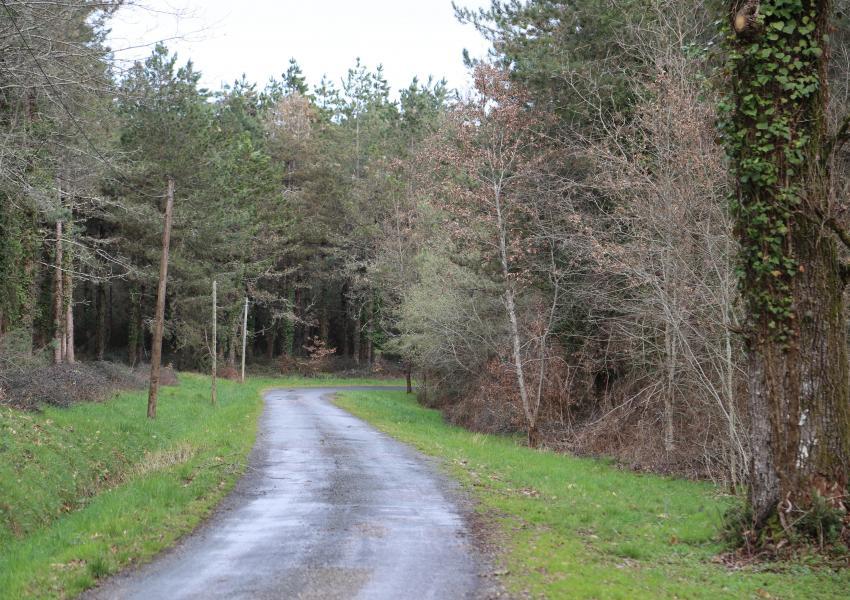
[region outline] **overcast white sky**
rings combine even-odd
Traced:
[[[243,75],[263,86],[271,76],[279,76],[287,67],[290,56],[297,59],[310,82],[316,84],[325,73],[337,83],[359,56],[369,68],[383,63],[386,77],[394,90],[406,87],[415,74],[423,80],[432,75],[446,78],[452,87],[465,88],[470,84],[462,60],[462,51],[466,47],[474,57],[486,55],[487,45],[474,28],[457,23],[449,0],[225,0],[137,0],[140,6],[121,8],[112,22],[111,45],[120,59],[135,59],[147,56],[156,40],[167,40],[168,47],[177,52],[181,63],[190,57],[203,74],[202,85],[214,89]],[[490,0],[461,0],[462,5],[473,7],[488,6]],[[143,47],[127,50],[121,50],[133,46]]]

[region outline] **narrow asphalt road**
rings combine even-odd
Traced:
[[[446,481],[423,456],[333,405],[328,398],[335,389],[290,389],[268,392],[258,438],[247,474],[208,523],[150,564],[111,579],[82,597],[91,598],[186,599],[190,598],[315,599],[457,599],[478,597],[480,560],[474,547],[450,482]]]

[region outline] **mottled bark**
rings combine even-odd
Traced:
[[[850,459],[850,388],[848,384],[847,343],[840,261],[835,242],[803,217],[795,224],[794,248],[801,268],[793,287],[795,324],[791,344],[776,342],[763,322],[751,337],[749,354],[751,437],[753,451],[751,475],[751,502],[757,523],[764,523],[782,502],[784,511],[790,512],[798,505],[807,506],[816,488],[820,493],[835,486],[840,490],[846,489]]]

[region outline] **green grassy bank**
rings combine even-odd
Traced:
[[[258,417],[262,407],[260,391],[268,387],[383,384],[394,382],[321,378],[307,380],[299,378],[253,379],[242,385],[227,381],[219,381],[219,406],[209,406],[209,378],[183,373],[180,385],[161,389],[157,420],[151,421],[145,417],[146,391],[123,393],[108,402],[77,405],[67,409],[46,407],[41,413],[31,413],[0,407],[0,599],[69,597],[94,584],[95,580],[131,563],[148,559],[197,525],[235,484],[254,441]]]
[[[724,549],[717,540],[722,513],[733,501],[708,484],[621,471],[606,461],[577,458],[526,448],[509,438],[476,434],[444,423],[439,412],[420,407],[412,397],[399,392],[342,393],[337,404],[393,436],[443,460],[451,475],[459,479],[478,502],[477,508],[492,529],[493,542],[504,549],[499,567],[510,592],[529,592],[535,597],[601,599],[675,598],[834,599],[850,597],[850,570],[835,571],[806,564],[805,559],[793,564],[773,564],[732,570],[716,561]]]

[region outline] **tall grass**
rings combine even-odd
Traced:
[[[183,373],[179,387],[162,388],[156,421],[145,417],[146,394],[142,392],[122,393],[110,401],[63,408],[46,407],[38,414],[0,407],[0,599],[69,597],[94,584],[96,580],[130,564],[148,559],[197,525],[234,484],[245,465],[246,458],[254,442],[263,388],[279,387],[389,384],[397,382],[326,377],[309,378],[250,379],[245,385],[221,380],[218,407],[209,405],[209,378]]]

